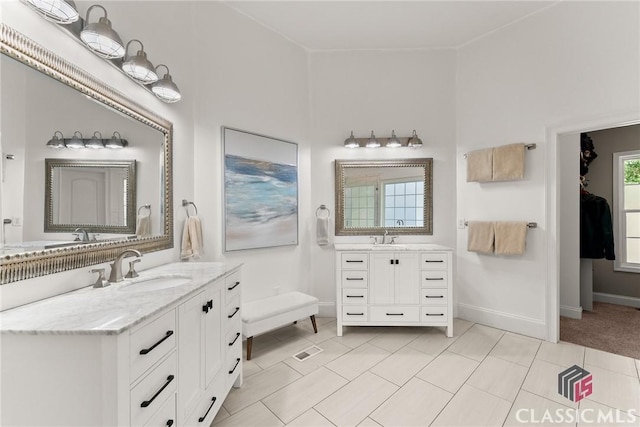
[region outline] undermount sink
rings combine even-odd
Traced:
[[[119,290],[129,292],[146,292],[171,288],[181,286],[189,283],[192,279],[187,276],[160,276],[156,277],[140,278],[132,282],[122,284]]]

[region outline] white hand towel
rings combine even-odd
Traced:
[[[190,258],[199,259],[201,255],[203,246],[201,220],[196,216],[192,216],[187,218],[184,225],[181,249],[181,259],[188,259]]]
[[[493,148],[493,181],[521,180],[524,178],[525,148],[525,143],[516,143]]]
[[[151,235],[151,217],[149,213],[145,214],[142,214],[137,217],[136,235],[142,237]]]
[[[520,255],[524,254],[526,245],[526,237],[528,229],[528,225],[527,222],[494,222],[495,232],[495,253],[502,255]]]
[[[467,153],[467,182],[489,182],[493,180],[493,148],[488,148],[486,149],[477,150]]]
[[[468,226],[468,246],[467,250],[470,251],[484,253],[494,253],[494,239],[495,235],[494,228],[494,223],[490,222],[469,221]]]
[[[319,246],[323,246],[328,245],[328,217],[317,217],[316,231],[317,243]]]

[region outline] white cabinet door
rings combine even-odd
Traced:
[[[204,389],[203,360],[204,350],[202,346],[204,342],[204,323],[203,318],[207,300],[204,292],[202,292],[180,305],[178,317],[179,329],[178,337],[179,341],[178,349],[179,363],[178,388],[179,406],[179,422],[183,423],[186,418],[196,407]]]
[[[394,302],[397,304],[418,304],[420,300],[420,279],[419,258],[417,253],[395,253],[394,256],[395,261],[394,265],[395,269],[395,289]]]
[[[207,388],[219,371],[221,366],[222,338],[224,336],[222,330],[222,316],[224,311],[222,308],[221,290],[218,286],[213,289],[206,292],[206,306],[209,310],[203,315],[204,327],[204,353],[205,386]]]
[[[370,268],[371,274],[369,275],[370,291],[369,300],[370,304],[393,304],[395,299],[394,283],[395,279],[395,259],[393,253],[381,252],[383,253],[371,253],[370,258]]]

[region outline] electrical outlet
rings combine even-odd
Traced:
[[[464,229],[465,227],[465,223],[464,219],[459,219],[458,222],[457,228],[460,229]]]
[[[12,223],[11,221],[12,226],[17,227],[22,225],[20,217],[12,217],[11,219]]]

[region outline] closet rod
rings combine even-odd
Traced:
[[[528,222],[527,225],[528,228],[537,228],[537,222]],[[465,221],[464,224],[466,228],[468,225],[468,221]]]

